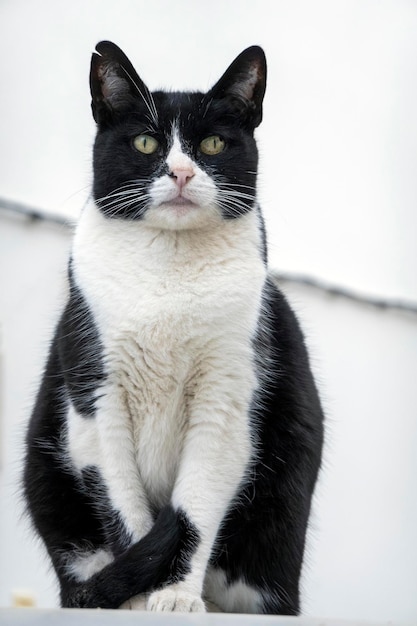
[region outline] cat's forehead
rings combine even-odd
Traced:
[[[126,121],[134,132],[134,126],[148,131],[164,135],[169,143],[176,132],[186,140],[192,140],[197,136],[204,133],[213,126],[213,115],[211,115],[205,94],[201,92],[161,91],[147,92],[146,98],[137,98],[135,109],[127,114]]]
[[[161,90],[152,92],[152,95],[156,103],[165,108],[174,110],[187,109],[192,108],[199,105],[203,101],[205,94],[201,92],[175,91],[163,91]]]
[[[204,98],[204,94],[199,92],[179,92],[181,91],[171,92],[158,91],[151,93],[154,101],[159,122],[165,125],[168,123],[175,123],[182,126],[185,122],[189,122],[201,117],[201,110]]]

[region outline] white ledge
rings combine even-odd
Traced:
[[[170,625],[175,626],[199,625],[204,626],[349,626],[407,626],[407,622],[389,621],[368,621],[342,620],[326,618],[297,617],[211,613],[151,613],[125,610],[51,609],[13,608],[9,609],[0,609],[0,624],[6,626],[76,626],[93,625],[108,626],[112,625],[121,626],[166,626]]]

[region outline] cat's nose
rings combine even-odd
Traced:
[[[171,171],[169,175],[174,179],[176,184],[180,190],[189,182],[194,175],[194,171],[190,168],[176,168]]]

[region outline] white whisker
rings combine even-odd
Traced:
[[[126,69],[125,67],[121,66],[123,70],[131,81],[142,98],[144,102],[147,107],[153,121],[157,126],[158,122],[158,115],[156,107],[155,102],[151,93],[148,88],[144,84],[149,101],[146,98],[137,84],[133,78]]]
[[[97,204],[104,214],[113,215],[122,214],[135,209],[133,215],[128,216],[134,219],[143,214],[147,207],[147,203],[150,198],[149,193],[144,190],[144,183],[149,182],[145,179],[136,179],[127,181],[105,196],[96,199]]]

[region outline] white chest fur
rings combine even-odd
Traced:
[[[258,318],[265,273],[259,250],[260,237],[256,214],[250,213],[237,220],[220,221],[203,230],[164,231],[152,229],[140,222],[105,219],[92,204],[85,209],[76,233],[73,250],[74,277],[93,314],[103,348],[107,377],[104,395],[113,394],[112,419],[117,421],[124,412],[133,443],[136,460],[148,497],[159,505],[169,498],[180,459],[182,443],[194,401],[198,396],[208,402],[220,390],[230,387],[230,401],[247,407],[255,382],[251,342]],[[242,416],[242,428],[247,429],[246,416]]]

